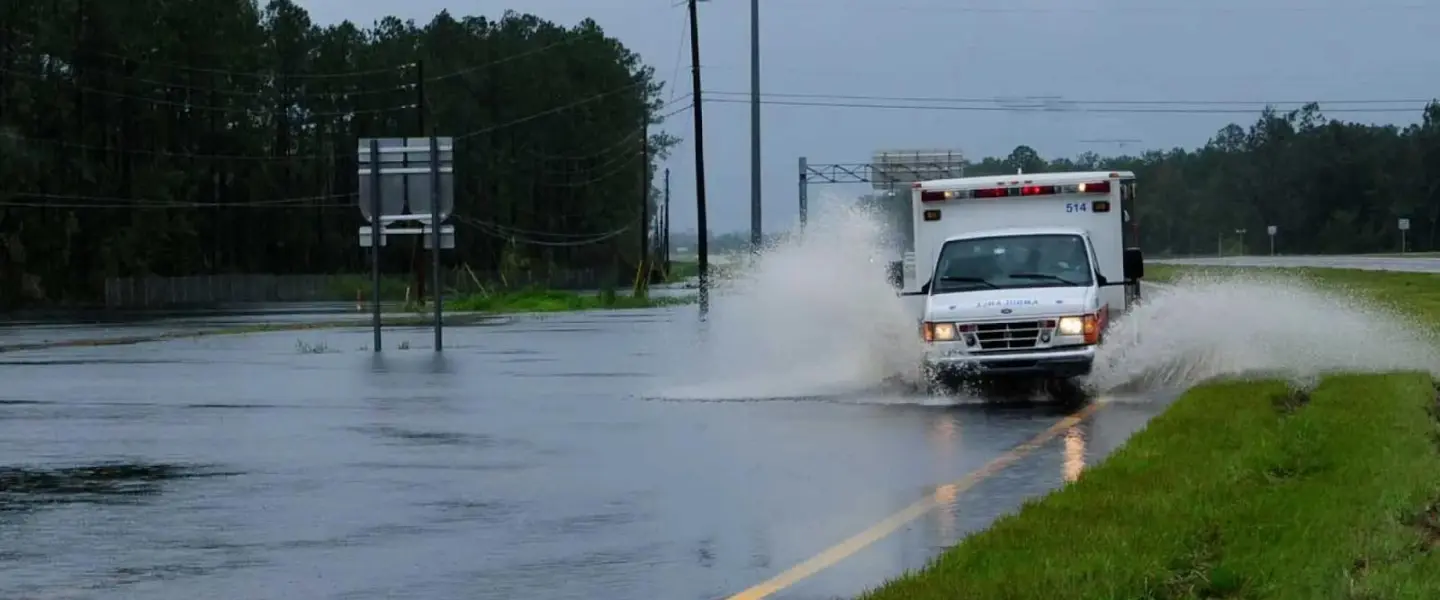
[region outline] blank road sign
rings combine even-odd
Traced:
[[[374,220],[371,214],[371,169],[370,143],[372,139],[378,140],[379,151],[381,208],[382,216],[395,216],[430,212],[431,171],[430,138],[361,138],[357,146],[358,205],[368,222]],[[452,137],[439,137],[436,142],[439,148],[440,186],[440,212],[442,221],[453,212],[454,194],[454,142]]]

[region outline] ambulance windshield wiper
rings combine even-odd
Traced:
[[[1018,279],[1044,279],[1056,281],[1069,285],[1076,286],[1081,284],[1055,275],[1039,273],[1013,273],[1006,276]]]
[[[971,283],[975,283],[982,284],[992,289],[1000,289],[999,286],[983,278],[956,276],[941,276],[940,280],[944,282]]]

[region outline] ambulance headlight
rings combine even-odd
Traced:
[[[1081,335],[1084,333],[1084,321],[1082,317],[1074,316],[1061,318],[1058,323],[1057,330],[1059,334],[1068,336]]]

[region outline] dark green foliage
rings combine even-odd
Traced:
[[[1440,249],[1440,104],[1432,102],[1416,115],[1421,122],[1407,127],[1365,125],[1326,119],[1317,104],[1283,114],[1267,109],[1248,130],[1234,123],[1223,128],[1204,146],[1195,150],[1150,151],[1138,156],[1106,158],[1089,152],[1074,159],[1041,160],[1029,146],[1018,146],[1008,158],[987,158],[966,171],[971,175],[1014,173],[1018,166],[1027,172],[1118,169],[1135,171],[1138,179],[1138,222],[1142,246],[1150,256],[1201,254],[1213,255],[1221,243],[1226,253],[1269,253],[1266,226],[1278,226],[1277,252],[1290,254],[1383,252],[1400,251],[1399,218],[1411,219],[1407,246],[1414,251]]]
[[[366,30],[348,22],[321,28],[290,0],[135,0],[132,3],[94,1],[0,2],[0,307],[22,300],[87,300],[98,296],[105,276],[364,271],[367,257],[356,245],[355,149],[357,137],[420,136],[433,126],[437,134],[456,137],[458,250],[446,262],[465,262],[478,271],[498,271],[505,253],[521,252],[534,270],[610,265],[617,256],[634,265],[638,233],[595,239],[628,226],[637,233],[643,186],[642,142],[646,127],[674,106],[664,106],[659,84],[638,57],[590,21],[563,27],[526,14],[457,19],[443,12],[424,26],[388,17]],[[386,271],[408,271],[416,261],[409,240],[386,247]],[[652,163],[661,159],[677,138],[649,129]]]

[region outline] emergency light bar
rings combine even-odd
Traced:
[[[1111,190],[1110,182],[1105,181],[1067,185],[1022,186],[986,188],[967,190],[925,190],[921,192],[921,201],[932,202],[966,198],[975,199],[1000,198],[1022,196],[1038,196],[1062,194],[1108,194]]]

